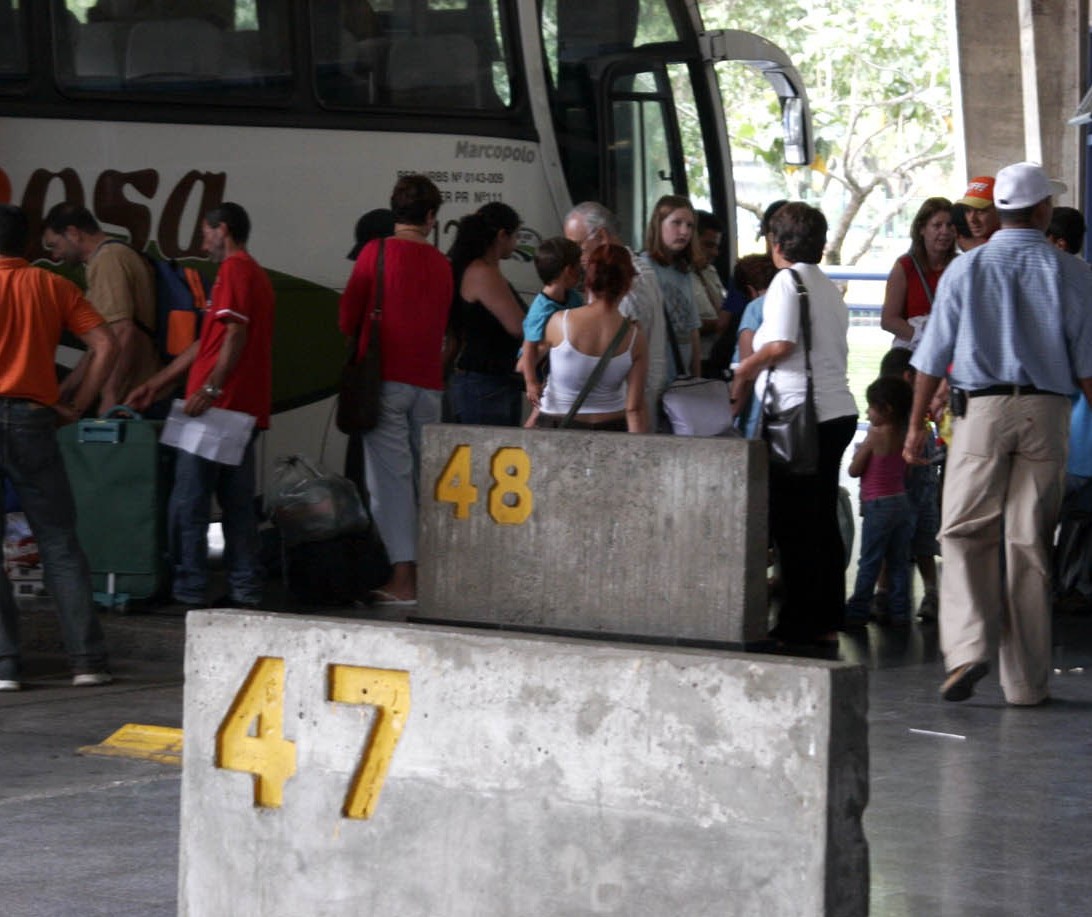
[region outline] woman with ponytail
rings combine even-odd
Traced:
[[[452,264],[455,286],[451,325],[460,344],[450,385],[455,418],[459,423],[511,426],[519,426],[522,410],[522,379],[514,370],[522,335],[522,323],[526,309],[501,272],[499,263],[513,254],[520,222],[518,214],[507,204],[492,202],[460,220],[455,240],[448,254]]]

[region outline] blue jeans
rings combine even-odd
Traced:
[[[398,382],[386,381],[382,383],[379,424],[363,436],[366,478],[371,510],[391,563],[415,562],[417,558],[417,529],[422,427],[426,424],[439,422],[441,414],[441,392]]]
[[[521,422],[523,393],[515,374],[497,375],[465,371],[457,371],[451,378],[451,393],[457,423],[504,426],[519,426]]]
[[[233,466],[211,461],[178,449],[175,479],[168,507],[169,543],[174,570],[172,591],[176,601],[197,604],[204,602],[208,579],[208,530],[211,520],[211,499],[214,493],[222,511],[221,519],[224,538],[224,558],[230,598],[239,603],[257,603],[261,599],[262,575],[259,558],[258,521],[254,505],[256,487],[255,454],[256,433],[247,445],[241,465]]]
[[[874,590],[883,561],[887,560],[891,618],[908,620],[910,600],[909,594],[911,563],[910,547],[915,524],[915,511],[907,495],[903,493],[864,501],[861,506],[862,515],[861,546],[858,568],[854,591],[846,606],[847,618],[861,620],[868,618]]]
[[[45,584],[55,602],[63,638],[74,673],[82,675],[107,669],[107,656],[104,637],[94,605],[88,563],[76,537],[76,511],[68,476],[56,441],[55,428],[57,416],[53,410],[26,400],[0,398],[0,475],[12,484],[36,539],[43,566]],[[19,616],[10,581],[0,569],[0,679],[17,679],[20,669]]]

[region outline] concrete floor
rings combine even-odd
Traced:
[[[1007,708],[993,675],[982,681],[974,698],[962,704],[942,703],[936,693],[943,670],[937,656],[935,628],[916,625],[906,632],[883,631],[871,624],[864,635],[842,638],[841,657],[870,668],[871,800],[864,819],[871,852],[872,914],[881,917],[920,915],[1087,915],[1092,891],[1085,840],[1092,815],[1092,631],[1091,619],[1063,619],[1056,628],[1058,669],[1051,686],[1053,703],[1038,709]],[[26,614],[28,638],[41,648],[29,654],[25,691],[0,697],[0,911],[7,917],[57,917],[70,914],[146,917],[176,913],[179,771],[168,766],[133,760],[79,756],[78,747],[99,742],[126,722],[181,725],[183,618],[164,616],[103,616],[115,654],[116,685],[98,689],[72,689],[61,657],[49,651],[50,614],[43,608]]]

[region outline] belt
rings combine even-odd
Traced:
[[[1000,384],[966,392],[967,397],[971,398],[987,396],[1012,396],[1035,395],[1052,395],[1060,397],[1067,397],[1060,393],[1040,389],[1032,385],[1006,384]]]

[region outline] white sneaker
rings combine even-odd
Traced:
[[[72,682],[73,686],[78,687],[96,686],[110,684],[113,680],[112,675],[108,672],[97,672],[78,674],[74,675]]]
[[[18,680],[8,679],[0,679],[0,692],[12,692],[21,690],[21,684]]]

